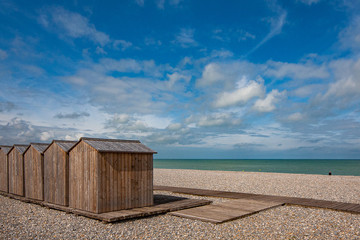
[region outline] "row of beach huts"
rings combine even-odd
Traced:
[[[9,195],[18,196],[29,199],[94,213],[102,213],[153,205],[153,156],[156,152],[146,146],[139,141],[135,140],[104,139],[94,138],[81,138],[77,141],[53,140],[50,144],[40,143],[32,143],[26,145],[0,146],[0,191]]]

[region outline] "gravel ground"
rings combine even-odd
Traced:
[[[218,225],[166,215],[154,216],[154,217],[109,224],[79,216],[49,209],[0,196],[0,239],[155,239],[360,239],[360,215],[322,209],[287,206],[272,209],[244,218]],[[186,170],[172,170],[154,169],[154,183],[160,185],[166,185],[215,189],[292,196],[310,197],[320,199],[338,200],[359,203],[360,177],[328,176],[283,174],[218,172]],[[210,200],[223,201],[224,199],[211,198]],[[178,196],[187,196],[189,195],[171,194]],[[194,198],[204,198],[202,197],[190,196]],[[328,189],[332,190],[329,195]],[[160,194],[165,192],[156,192]]]
[[[197,188],[216,190],[273,195],[282,196],[310,198],[316,199],[356,203],[360,203],[360,176],[313,175],[305,174],[292,174],[256,172],[241,172],[219,171],[187,170],[165,169],[154,169],[154,184],[158,185]]]

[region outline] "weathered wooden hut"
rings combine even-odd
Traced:
[[[44,152],[44,201],[55,204],[64,206],[68,206],[69,192],[69,155],[68,153],[71,147],[72,147],[78,142],[76,141],[53,140],[51,144],[47,148]]]
[[[30,144],[24,153],[24,168],[25,190],[25,197],[28,198],[38,200],[44,200],[44,154],[43,156],[44,150],[50,145],[47,143],[30,143]]]
[[[13,147],[9,150],[8,154],[9,172],[9,193],[21,196],[24,196],[24,161],[23,154],[27,148],[29,146],[27,145],[13,145]]]
[[[4,192],[8,192],[8,159],[7,155],[11,148],[11,146],[0,146],[0,191]]]
[[[69,206],[78,209],[95,213],[100,213],[138,207],[148,206],[153,204],[153,157],[154,151],[144,145],[140,141],[132,140],[102,139],[86,138],[82,138],[70,149],[69,156]]]

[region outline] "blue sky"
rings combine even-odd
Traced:
[[[360,158],[360,2],[347,0],[241,1],[139,0],[109,1],[20,1],[2,0],[0,6],[0,144],[39,142],[49,142],[53,139],[77,139],[82,136],[107,138],[138,139],[158,152],[157,158]]]

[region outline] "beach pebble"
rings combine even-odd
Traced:
[[[210,223],[167,215],[162,215],[110,224],[76,215],[50,209],[0,196],[0,239],[143,239],[296,239],[360,239],[360,215],[324,209],[309,208],[294,206],[283,206],[261,212],[247,217],[217,225]],[[360,177],[332,176],[330,181],[322,176],[310,175],[251,173],[214,172],[187,170],[164,170],[154,169],[154,183],[158,185],[167,185],[237,191],[290,196],[296,196],[355,202],[359,202],[359,187]],[[164,194],[187,197],[209,199],[215,201],[223,201],[227,199],[215,198],[210,198],[156,191],[155,194]],[[330,196],[325,192],[330,189],[341,196]]]

